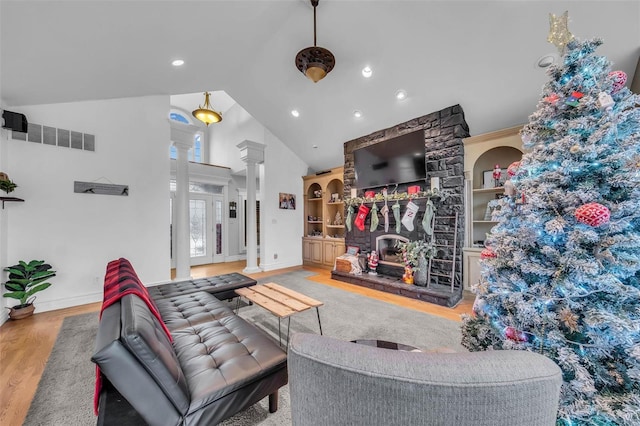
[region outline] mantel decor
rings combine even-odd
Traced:
[[[438,198],[444,200],[453,194],[453,192],[448,190],[440,190],[434,189],[433,191],[429,190],[412,193],[404,192],[394,192],[386,195],[386,200],[390,201],[401,200],[406,200]],[[345,198],[345,204],[348,206],[354,206],[366,203],[385,201],[385,196],[383,192],[380,192],[375,194],[371,197],[357,197]]]

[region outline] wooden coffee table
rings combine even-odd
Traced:
[[[280,344],[282,347],[281,326],[281,318],[288,318],[287,331],[287,345],[288,347],[291,316],[297,313],[305,311],[315,307],[319,326],[320,334],[323,335],[319,312],[318,308],[324,304],[324,303],[275,283],[266,283],[238,289],[235,290],[237,295],[246,299],[267,310],[274,315],[278,317],[278,331]]]

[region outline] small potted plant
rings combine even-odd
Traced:
[[[15,183],[10,180],[7,174],[3,173],[0,172],[0,190],[1,190],[8,194],[14,191],[17,186]]]
[[[438,250],[433,244],[422,240],[417,240],[404,243],[399,243],[398,247],[402,252],[405,265],[405,275],[409,275],[413,271],[415,284],[421,286],[425,286],[427,279],[427,267],[428,269],[427,259],[435,257]],[[409,277],[405,277],[405,283]]]
[[[51,283],[45,282],[56,275],[56,271],[51,270],[52,266],[41,260],[33,260],[28,263],[21,261],[16,265],[10,266],[3,270],[9,272],[9,280],[4,285],[7,290],[3,297],[13,298],[19,300],[19,304],[10,308],[10,319],[21,319],[32,315],[35,308],[33,304],[35,298],[34,294],[44,290],[51,286]]]

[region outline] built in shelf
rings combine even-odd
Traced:
[[[308,201],[322,201],[322,198],[309,198]]]
[[[14,197],[0,197],[0,199],[2,202],[2,209],[4,209],[5,203],[6,202],[24,202],[25,200],[20,198]]]
[[[308,221],[309,224],[321,224],[324,222],[320,221]]]
[[[498,223],[498,221],[479,220],[474,220],[473,223]]]
[[[327,225],[328,228],[344,228],[344,225]]]
[[[338,201],[340,202],[332,202],[326,203],[329,205],[341,205],[345,203],[342,201]]]

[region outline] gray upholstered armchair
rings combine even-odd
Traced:
[[[468,353],[427,353],[405,352],[362,345],[311,334],[297,333],[291,339],[288,357],[292,418],[294,425],[365,425],[494,426],[498,425],[521,426],[550,426],[555,424],[562,378],[560,369],[553,361],[539,354],[523,351],[495,351]]]

